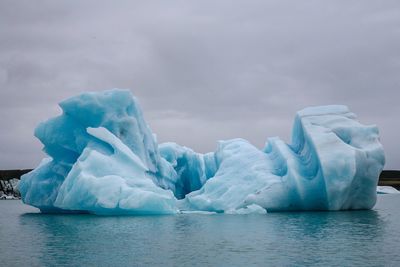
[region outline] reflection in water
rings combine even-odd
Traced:
[[[52,215],[27,213],[15,216],[15,221],[8,229],[4,229],[4,219],[0,218],[0,237],[4,240],[5,232],[14,234],[14,249],[5,252],[13,254],[14,260],[8,261],[17,265],[46,266],[62,265],[77,266],[107,266],[111,265],[129,266],[164,265],[168,266],[187,265],[241,266],[260,265],[323,265],[332,266],[355,265],[386,265],[399,259],[397,247],[399,236],[398,232],[400,213],[392,203],[393,199],[375,211],[276,213],[264,215],[210,215],[188,214],[173,216],[107,217],[101,217],[89,215]],[[0,254],[1,259],[5,258],[4,249]],[[388,205],[393,207],[385,209]]]
[[[375,211],[354,211],[352,212],[324,212],[302,213],[295,213],[288,216],[284,214],[280,214],[279,223],[273,224],[276,232],[285,236],[285,244],[279,244],[280,249],[284,250],[288,245],[295,256],[292,260],[296,265],[313,264],[321,265],[327,262],[327,258],[330,258],[329,262],[336,257],[336,261],[344,264],[350,260],[362,257],[366,253],[372,256],[378,254],[377,247],[372,244],[383,242],[383,234],[381,226],[385,224],[379,217],[379,213]]]
[[[240,258],[233,262],[238,263],[258,263],[257,259],[261,254],[264,262],[268,262],[272,256],[280,261],[288,260],[296,265],[311,263],[325,263],[327,257],[341,257],[347,260],[365,255],[367,258],[383,252],[375,250],[380,246],[371,246],[371,242],[376,243],[383,242],[382,229],[384,222],[379,219],[379,214],[373,210],[352,212],[275,213],[277,214],[245,216],[206,215],[155,216],[133,217],[100,217],[88,215],[57,215],[25,214],[20,217],[20,223],[26,226],[29,232],[39,233],[38,247],[42,250],[39,257],[41,265],[82,265],[110,262],[126,265],[139,261],[143,264],[151,264],[165,260],[171,265],[187,265],[194,261],[200,265],[207,264],[211,257],[221,263],[228,263],[239,254]],[[292,259],[289,255],[295,255]]]

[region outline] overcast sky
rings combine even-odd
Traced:
[[[34,168],[44,155],[41,151],[42,145],[33,136],[34,127],[40,122],[60,113],[57,102],[81,92],[117,88],[129,88],[138,97],[147,121],[160,142],[171,141],[191,147],[200,152],[215,151],[217,140],[244,137],[260,148],[268,137],[279,136],[288,142],[295,112],[309,105],[344,104],[357,114],[361,123],[378,125],[387,160],[386,169],[400,169],[400,150],[398,145],[400,105],[400,1],[221,1],[69,1],[0,1],[0,168]]]

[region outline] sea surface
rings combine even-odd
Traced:
[[[27,206],[16,200],[0,201],[0,266],[180,266],[345,266],[400,266],[400,195],[379,195],[376,207],[368,211],[271,213],[264,215],[187,214],[163,216],[130,216],[108,217],[89,215],[47,215],[38,213],[37,209]]]

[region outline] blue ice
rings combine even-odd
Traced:
[[[291,145],[276,137],[268,139],[263,149],[259,149],[243,139],[233,139],[219,142],[216,151],[204,154],[198,153],[189,148],[173,143],[157,144],[155,137],[145,121],[139,104],[129,90],[114,89],[102,92],[84,93],[61,102],[62,114],[39,125],[34,134],[44,145],[44,150],[48,155],[36,169],[22,177],[19,187],[24,202],[38,208],[43,212],[70,213],[80,212],[106,215],[117,214],[172,214],[184,212],[211,212],[235,214],[262,213],[277,211],[371,209],[376,201],[377,180],[385,162],[384,152],[379,140],[379,133],[376,126],[365,126],[358,122],[355,115],[344,106],[338,105],[310,107],[297,112],[294,122]]]

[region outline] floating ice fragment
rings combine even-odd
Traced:
[[[380,194],[400,194],[400,191],[395,188],[391,186],[377,186],[377,193]]]

